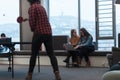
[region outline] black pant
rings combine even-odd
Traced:
[[[79,50],[79,52],[78,56],[80,56],[81,61],[84,56],[85,61],[88,62],[89,60],[89,53],[93,52],[94,50],[94,45],[93,47],[91,46],[92,47],[87,46],[84,46],[80,47],[76,50]]]
[[[67,57],[66,60],[68,63],[71,56],[72,58],[72,62],[77,62],[77,57],[78,51],[76,50],[72,50],[68,51]]]
[[[32,49],[31,47],[32,53],[30,59],[29,69],[29,73],[32,73],[34,69],[36,62],[36,58],[39,53],[40,48],[42,43],[44,43],[47,53],[48,57],[49,56],[53,69],[54,73],[56,71],[58,71],[58,65],[56,57],[53,53],[53,48],[52,39],[52,35],[43,35],[39,34],[38,36],[38,34],[34,34],[33,36],[32,43]]]

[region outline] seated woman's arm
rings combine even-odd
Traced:
[[[92,46],[92,40],[93,42],[92,36],[89,36],[86,42],[79,45],[80,46]]]
[[[89,36],[85,43],[79,42],[79,44],[73,49],[76,49],[83,46],[92,46],[92,42],[93,44],[92,40],[93,42],[92,36]]]

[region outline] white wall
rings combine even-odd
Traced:
[[[94,67],[108,67],[108,62],[106,56],[90,56],[91,66]],[[30,56],[26,56],[25,55],[21,56],[14,56],[14,64],[19,65],[29,65],[29,62]],[[49,56],[40,56],[40,65],[51,65],[50,62],[49,58],[47,57]],[[57,56],[57,58],[59,66],[65,66],[66,64],[62,61],[67,57],[65,56]],[[3,61],[3,60],[2,58],[2,62],[0,59],[0,64],[8,64],[8,60],[7,62],[8,59],[4,59],[5,60],[7,61]],[[85,66],[85,62],[83,59],[81,66]],[[35,63],[38,64],[38,62]]]
[[[28,21],[24,22],[23,21],[20,25],[20,33],[21,31],[20,36],[21,42],[31,42],[32,38],[32,33],[30,29]],[[28,0],[20,0],[20,16],[22,16],[24,18],[28,18],[28,10],[30,6],[28,2],[26,1]],[[30,49],[31,47],[31,45],[21,45],[21,49]]]

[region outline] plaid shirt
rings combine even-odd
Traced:
[[[39,3],[35,3],[30,6],[32,7],[30,7],[28,12],[29,16],[29,24],[32,32],[36,33],[37,34],[52,34],[51,26],[48,20],[46,12],[43,6],[42,7]]]

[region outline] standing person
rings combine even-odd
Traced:
[[[80,31],[80,39],[81,39],[77,46],[76,45],[75,49],[79,50],[80,60],[81,58],[80,62],[84,56],[85,59],[87,68],[88,67],[92,66],[91,65],[89,58],[89,53],[93,52],[95,50],[93,42],[93,38],[89,32],[84,28],[81,28]]]
[[[76,34],[78,33],[75,31],[77,30],[73,29],[71,31],[71,37],[69,38],[69,42],[72,46],[73,45],[74,48],[78,43],[80,40],[80,36]],[[71,50],[73,51],[68,51],[68,53],[66,59],[62,61],[68,63],[71,56],[72,56],[72,60],[73,64],[75,64],[76,66],[77,62],[77,57],[75,53],[77,51],[75,51]],[[65,44],[64,46],[66,46]],[[69,46],[69,45],[68,44],[68,46]]]
[[[32,76],[36,61],[37,54],[39,54],[39,49],[42,43],[44,43],[45,47],[46,47],[47,55],[49,56],[53,69],[53,71],[55,75],[56,80],[61,80],[61,78],[59,72],[58,64],[56,56],[53,54],[53,50],[52,37],[52,33],[51,26],[48,20],[46,12],[44,8],[40,3],[41,3],[40,0],[26,0],[30,3],[31,7],[30,7],[28,12],[29,16],[29,20],[30,28],[33,33],[32,44],[32,49],[31,47],[32,53],[30,59],[28,74],[26,77],[26,80],[32,80]]]

